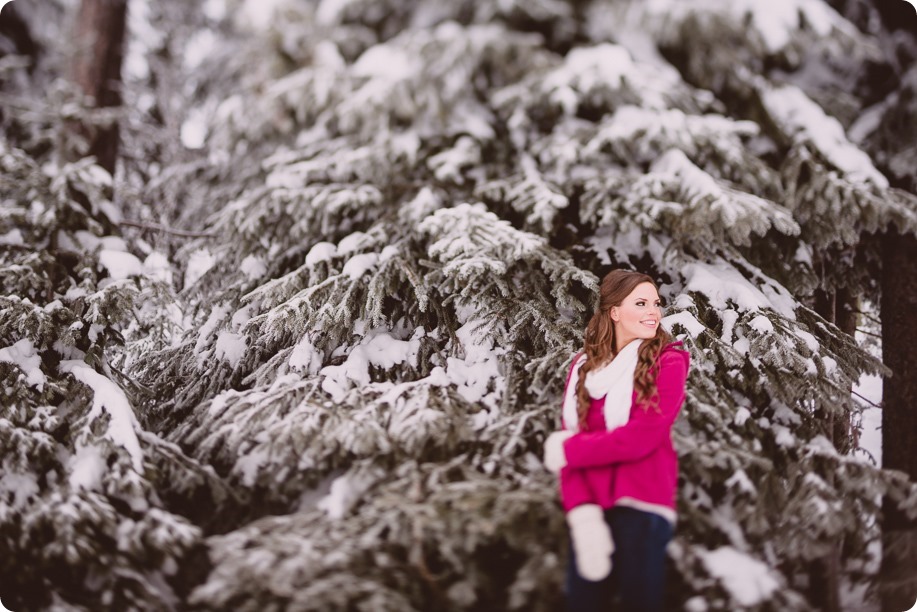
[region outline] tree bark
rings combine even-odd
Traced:
[[[91,96],[97,108],[121,106],[121,71],[126,28],[127,0],[82,0],[77,15],[75,30],[76,51],[73,59],[71,78],[87,96]],[[117,159],[119,143],[119,125],[115,122],[106,127],[81,125],[77,128],[89,141],[89,154],[96,156],[98,163],[113,175]]]
[[[32,37],[29,25],[20,15],[15,4],[11,2],[2,7],[2,19],[0,19],[0,36],[9,40],[12,44],[16,53],[30,57],[33,61],[30,71],[35,67],[34,60],[40,54],[41,49]],[[0,57],[6,55],[5,45],[0,45]]]
[[[883,382],[882,444],[883,468],[905,471],[912,480],[917,480],[917,351],[915,343],[915,318],[917,314],[917,237],[890,232],[883,245],[881,303],[883,361],[894,373]],[[911,609],[917,599],[917,521],[910,520],[887,499],[883,503],[883,555],[881,571],[881,596],[883,612],[899,612]]]
[[[843,541],[833,543],[829,552],[823,557],[814,561],[810,567],[809,598],[813,605],[824,612],[840,612],[840,579],[842,568],[842,553]],[[814,309],[826,320],[836,325],[840,330],[853,337],[856,330],[856,321],[858,296],[847,287],[829,291],[818,290],[815,295]],[[852,444],[851,423],[849,415],[839,415],[833,413],[820,415],[827,420],[825,428],[827,435],[839,452],[844,454],[849,452]]]

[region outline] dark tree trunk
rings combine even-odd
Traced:
[[[893,374],[883,382],[882,461],[884,468],[900,470],[908,474],[912,481],[917,480],[917,348],[915,336],[917,316],[917,236],[889,233],[883,245],[881,304],[883,360]],[[881,576],[882,612],[910,610],[917,600],[917,521],[910,520],[886,499],[883,505],[883,554]]]
[[[7,38],[8,44],[0,43],[0,58],[11,52],[29,57],[34,60],[39,54],[41,49],[32,37],[29,25],[19,14],[15,4],[11,2],[3,6],[0,21],[0,38]],[[34,61],[30,69],[34,69]]]
[[[842,567],[842,552],[843,541],[833,543],[829,552],[823,557],[813,562],[810,568],[810,577],[809,598],[813,605],[824,612],[840,612],[840,579]],[[814,309],[826,320],[837,325],[839,329],[851,336],[855,335],[857,321],[856,317],[858,300],[858,296],[846,287],[830,291],[816,291]],[[824,427],[826,434],[840,453],[848,453],[852,445],[851,423],[849,415],[832,412],[819,415],[826,420]]]
[[[85,94],[94,98],[96,108],[121,106],[121,72],[126,25],[127,0],[81,0],[75,28],[76,50],[72,67],[72,79]],[[113,174],[118,154],[119,140],[119,126],[115,123],[105,127],[78,126],[79,130],[89,139],[89,154],[96,156],[99,164]]]

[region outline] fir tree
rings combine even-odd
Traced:
[[[72,95],[64,88],[39,119],[23,111],[4,119],[0,279],[6,296],[0,320],[0,374],[6,379],[0,438],[4,463],[0,535],[13,554],[0,565],[0,595],[7,605],[161,609],[557,609],[566,553],[556,482],[540,465],[541,443],[558,424],[561,383],[594,302],[598,280],[611,266],[637,269],[656,277],[668,302],[665,324],[694,354],[686,404],[674,433],[682,475],[669,606],[689,610],[809,610],[823,604],[812,591],[813,563],[836,553],[843,586],[875,585],[882,497],[907,516],[917,515],[917,485],[901,472],[881,469],[836,439],[825,415],[848,420],[860,410],[850,390],[862,374],[889,370],[817,308],[816,293],[844,289],[877,301],[878,237],[890,229],[912,236],[917,228],[914,194],[889,183],[877,136],[863,151],[847,130],[865,102],[844,92],[884,56],[874,39],[819,0],[786,1],[765,13],[755,3],[347,2],[213,3],[193,17],[178,3],[151,4],[144,19],[171,34],[137,41],[152,70],[127,82],[123,158],[115,179],[89,159],[62,165],[55,127]],[[31,81],[20,72],[15,96],[27,98]]]

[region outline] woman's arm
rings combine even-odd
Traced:
[[[587,480],[583,469],[566,466],[559,472],[560,484],[560,492],[561,502],[565,512],[568,512],[575,507],[584,504],[592,504],[596,503],[596,498]]]
[[[565,441],[563,445],[568,468],[584,468],[638,460],[655,450],[667,437],[685,397],[685,386],[689,364],[689,354],[682,351],[669,351],[660,356],[660,367],[656,382],[658,391],[658,410],[651,407],[647,410],[640,409],[632,411],[631,418],[626,424],[614,430],[578,433]]]

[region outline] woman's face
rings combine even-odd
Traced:
[[[617,306],[611,307],[610,314],[613,321],[617,343],[616,352],[635,339],[649,339],[654,337],[660,324],[661,314],[661,301],[653,284],[646,282],[639,285]]]

